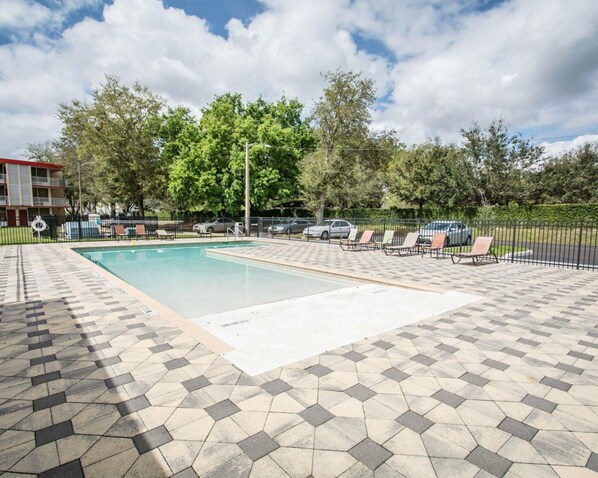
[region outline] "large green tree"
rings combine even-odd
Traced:
[[[226,94],[216,98],[211,104],[202,110],[200,123],[187,123],[175,137],[164,142],[164,150],[174,151],[170,173],[169,192],[178,206],[185,209],[196,208],[217,213],[224,211],[238,215],[244,202],[245,174],[245,145],[250,142],[250,189],[251,207],[261,209],[269,207],[273,201],[285,200],[297,194],[298,163],[305,150],[314,147],[314,139],[311,128],[302,117],[302,105],[296,100],[288,100],[284,97],[275,102],[268,102],[262,99],[244,104],[239,94]]]
[[[584,145],[551,158],[545,163],[535,176],[535,201],[542,203],[573,203],[598,202],[598,143],[588,143]]]
[[[158,142],[161,120],[159,115],[165,101],[137,82],[131,87],[123,86],[117,77],[107,75],[106,82],[93,92],[90,102],[76,100],[68,104],[60,104],[58,116],[63,122],[62,137],[65,142],[75,145],[78,158],[82,161],[94,161],[94,172],[99,179],[93,183],[95,187],[95,193],[109,203],[117,202],[128,207],[131,203],[137,207],[140,214],[144,216],[146,199],[161,196],[166,189],[167,178],[162,164]]]
[[[391,192],[398,198],[407,203],[418,207],[420,213],[425,206],[433,206],[441,208],[467,206],[472,194],[471,184],[472,180],[471,168],[462,149],[453,144],[443,145],[439,137],[422,144],[399,150],[396,154],[389,168],[389,183]]]
[[[380,167],[380,163],[387,163],[392,154],[389,142],[393,135],[373,136],[369,128],[371,121],[371,109],[376,98],[372,81],[362,77],[361,73],[347,72],[338,70],[323,75],[328,84],[313,111],[312,116],[318,142],[318,149],[302,159],[300,182],[303,197],[308,207],[315,212],[318,222],[323,218],[324,208],[328,205],[344,207],[371,202],[374,197],[381,197],[381,187],[378,173],[385,167]]]
[[[464,148],[471,163],[475,189],[479,204],[484,205],[507,205],[513,201],[519,203],[529,200],[531,190],[529,179],[534,168],[538,163],[543,153],[543,147],[532,144],[530,140],[524,140],[520,134],[511,134],[503,120],[499,119],[492,122],[485,131],[476,122],[469,130],[462,129],[461,133],[464,139]]]

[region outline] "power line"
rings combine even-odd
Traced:
[[[598,135],[598,132],[593,132],[589,133],[584,133],[575,135],[561,136],[548,137],[540,138],[533,138],[532,137],[533,141],[553,140],[566,139],[577,138],[583,136],[585,136]]]

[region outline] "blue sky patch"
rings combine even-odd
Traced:
[[[246,24],[249,20],[265,10],[264,6],[259,2],[255,0],[163,0],[164,6],[182,9],[185,13],[206,19],[210,27],[211,32],[224,38],[228,38],[228,33],[225,27],[228,22],[231,18],[236,18]]]

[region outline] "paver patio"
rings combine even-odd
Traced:
[[[158,314],[147,314],[147,306],[60,244],[1,247],[0,257],[0,471],[6,476],[131,476],[282,477],[505,476],[526,478],[532,476],[584,477],[598,474],[598,273],[502,263],[476,267],[421,257],[387,257],[379,252],[342,252],[337,246],[288,242],[234,250],[239,256],[304,265],[420,285],[464,291],[487,297],[483,301],[253,377],[248,376]]]

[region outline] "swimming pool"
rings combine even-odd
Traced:
[[[141,291],[165,305],[185,318],[190,319],[228,311],[336,290],[357,285],[357,282],[275,266],[262,266],[255,263],[218,256],[209,252],[221,248],[260,247],[252,242],[238,242],[189,245],[120,247],[95,249],[77,249],[77,252]]]

